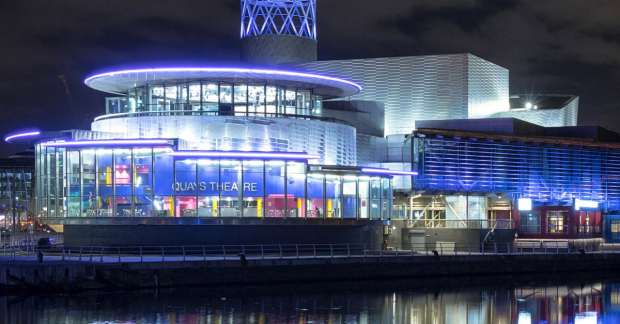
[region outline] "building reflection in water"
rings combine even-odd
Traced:
[[[605,323],[620,323],[620,284],[597,284],[574,286],[548,286],[520,287],[512,290],[502,289],[447,291],[439,292],[427,291],[371,292],[341,293],[336,292],[275,294],[268,292],[261,296],[257,289],[243,297],[225,297],[208,289],[190,289],[153,292],[105,293],[93,293],[70,296],[39,296],[24,298],[0,297],[0,323],[13,323],[174,323],[226,324],[235,323],[365,323],[462,324],[539,324],[572,323],[576,324]]]
[[[597,323],[601,315],[603,308],[603,284],[595,284],[576,287],[568,286],[524,287],[516,289],[514,294],[516,299],[515,308],[512,313],[518,313],[518,324],[527,323],[567,323],[584,324]]]

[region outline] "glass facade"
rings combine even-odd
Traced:
[[[392,181],[390,177],[369,176],[348,171],[344,172],[308,171],[307,162],[276,160],[243,160],[192,158],[176,158],[170,155],[172,147],[96,148],[55,148],[36,145],[37,180],[37,212],[42,217],[54,218],[71,217],[260,217],[389,219],[392,208]]]
[[[7,167],[0,166],[0,228],[10,228],[12,223],[12,216],[22,221],[22,226],[27,226],[29,218],[29,214],[32,214],[34,203],[34,171],[31,166],[23,168]]]
[[[106,114],[125,113],[160,112],[169,114],[206,115],[241,116],[274,117],[287,115],[296,116],[321,116],[322,96],[314,95],[311,89],[292,89],[277,85],[215,82],[197,80],[189,82],[172,84],[150,85],[135,88],[129,91],[125,97],[112,97],[106,98]]]

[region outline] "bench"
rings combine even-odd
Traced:
[[[571,250],[568,241],[520,241],[520,240],[514,243],[518,252],[544,252],[546,248],[546,250],[550,252],[555,251],[570,252]]]
[[[549,242],[544,241],[542,242],[541,242],[543,250],[544,249],[546,249],[550,251],[556,250],[557,251],[570,251],[570,247],[568,242],[567,241]]]
[[[540,249],[541,247],[541,242],[539,241],[517,241],[516,243],[515,241],[516,248],[519,250],[526,250],[530,251],[536,249]]]
[[[600,250],[603,251],[607,251],[620,252],[620,244],[616,243],[601,243],[600,246]]]

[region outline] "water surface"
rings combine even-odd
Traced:
[[[66,295],[8,296],[0,297],[0,323],[67,323],[228,323],[425,323],[441,324],[462,323],[527,324],[534,323],[569,323],[580,324],[603,323],[620,323],[620,280],[585,281],[564,283],[512,283],[508,280],[494,286],[495,279],[490,278],[485,288],[451,288],[452,282],[437,281],[437,284],[421,285],[417,282],[362,282],[234,288],[191,288],[121,292],[94,292]]]

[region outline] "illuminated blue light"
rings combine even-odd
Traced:
[[[245,152],[223,151],[178,151],[169,153],[168,155],[176,157],[197,157],[220,158],[254,158],[277,159],[301,159],[303,160],[320,159],[320,155],[309,154],[305,153],[283,152]]]
[[[414,190],[435,190],[439,191],[495,193],[499,192],[506,193],[506,197],[530,198],[535,202],[558,202],[573,203],[575,198],[602,203],[609,210],[620,210],[620,178],[616,174],[620,166],[620,149],[599,150],[585,147],[570,147],[538,146],[513,143],[484,142],[480,141],[428,138],[418,138],[414,139],[420,149],[418,169],[420,176],[414,179],[413,186]]]
[[[38,130],[34,132],[21,133],[17,134],[11,135],[5,138],[5,142],[7,142],[13,139],[17,138],[33,136],[37,136],[41,134]]]
[[[117,140],[105,140],[83,141],[61,142],[54,142],[42,143],[41,145],[45,147],[78,147],[89,146],[112,145],[117,145],[121,146],[126,145],[169,145],[171,144],[169,140],[158,140],[160,139],[150,140],[147,139],[143,140],[125,140],[119,139]]]
[[[252,73],[272,75],[289,76],[296,77],[311,78],[330,81],[347,84],[355,87],[360,91],[364,90],[362,86],[354,82],[339,78],[316,74],[299,72],[275,70],[259,69],[231,68],[219,68],[197,67],[189,67],[185,68],[165,68],[143,69],[139,69],[116,71],[99,74],[89,77],[83,82],[88,85],[89,82],[95,79],[123,74],[138,73],[150,73],[173,72],[220,72],[243,73]]]
[[[259,1],[253,0],[241,0],[242,9],[241,26],[241,38],[250,36],[271,35],[289,35],[308,38],[316,40],[316,0],[263,0]]]
[[[400,171],[383,169],[371,168],[362,168],[360,172],[367,173],[387,174],[394,175],[407,175],[411,176],[418,175],[418,173],[417,172],[409,171]]]

